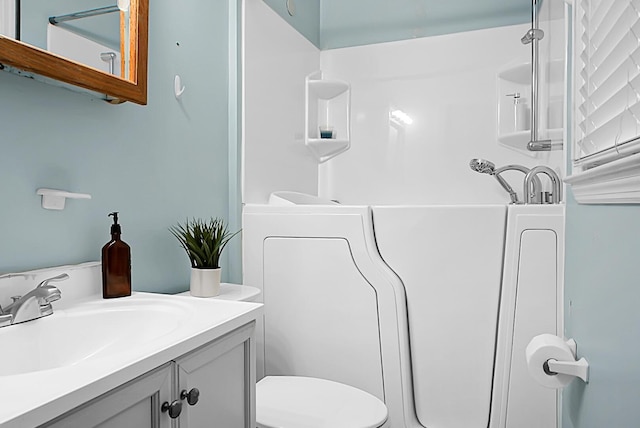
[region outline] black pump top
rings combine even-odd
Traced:
[[[111,234],[121,234],[121,228],[119,224],[118,223],[118,212],[113,212],[108,215],[113,217],[114,224],[111,227]]]

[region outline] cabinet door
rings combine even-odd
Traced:
[[[255,323],[251,323],[232,332],[215,341],[200,348],[176,360],[176,368],[178,395],[183,391],[190,392],[194,387],[199,390],[199,402],[190,406],[185,398],[183,402],[183,409],[178,422],[180,428],[200,428],[209,427],[232,428],[255,428],[255,354],[253,336]]]
[[[122,428],[126,427],[147,428],[169,428],[171,424],[169,416],[160,410],[163,402],[170,401],[172,368],[171,364],[165,364],[159,368],[137,378],[41,426],[49,428]]]

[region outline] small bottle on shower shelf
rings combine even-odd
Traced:
[[[529,122],[530,112],[526,99],[521,97],[520,93],[516,92],[516,93],[506,95],[513,98],[514,101],[513,108],[514,131],[517,132],[529,130],[530,128]]]

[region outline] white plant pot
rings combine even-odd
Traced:
[[[221,268],[215,269],[207,269],[191,268],[190,292],[192,296],[201,297],[210,297],[217,296],[220,290]]]

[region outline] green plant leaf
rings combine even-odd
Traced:
[[[169,230],[179,242],[180,246],[185,250],[193,268],[214,269],[219,268],[220,257],[224,249],[230,240],[241,231],[230,233],[222,218],[212,218],[208,220],[196,219],[191,220],[187,219],[184,224],[179,224],[169,227]]]

